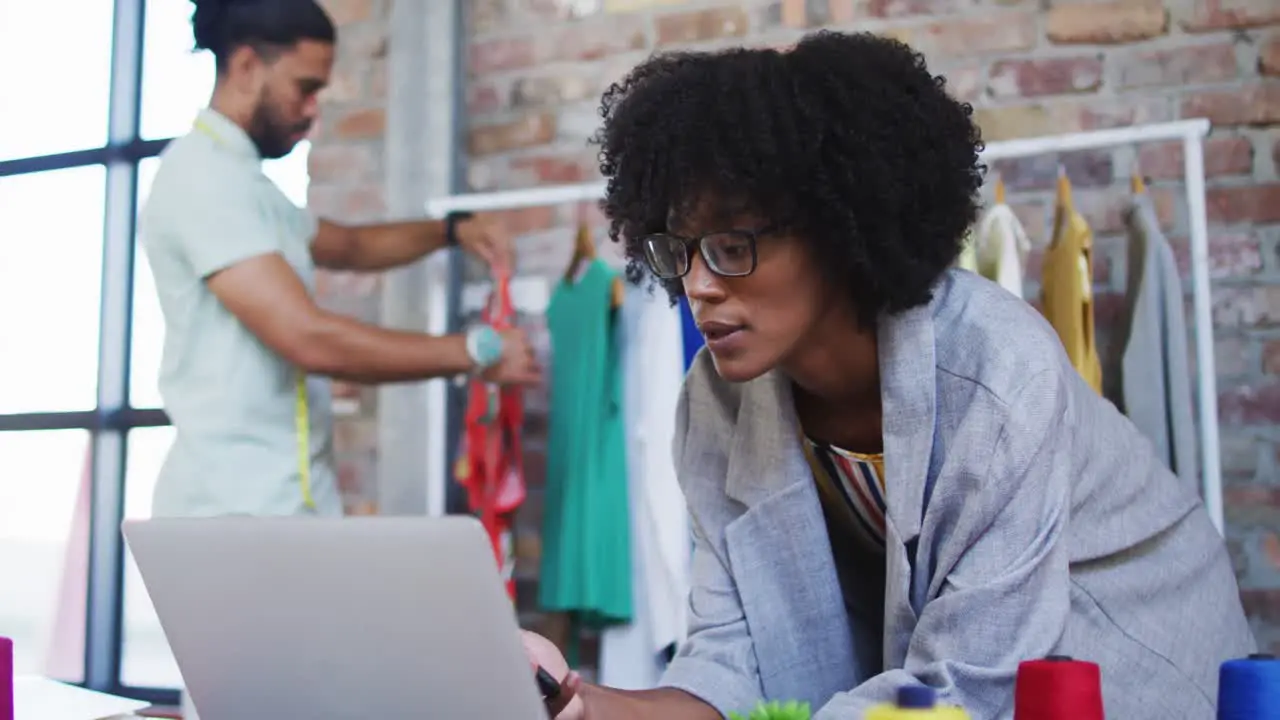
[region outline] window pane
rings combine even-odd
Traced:
[[[136,244],[134,261],[133,312],[132,334],[131,341],[130,404],[136,407],[159,408],[162,404],[158,387],[158,381],[164,337],[164,325],[153,277],[143,249]],[[138,167],[138,200],[140,209],[149,193],[160,159],[152,157],[142,160]]]
[[[0,300],[0,413],[83,410],[95,408],[100,309],[105,167],[89,166],[0,178]],[[40,5],[45,3],[5,3],[9,5]]]
[[[194,52],[194,42],[190,21],[193,4],[187,0],[147,0],[145,14],[140,133],[145,138],[152,139],[172,137],[184,134],[189,129],[197,111],[207,105],[213,88],[215,76],[214,58],[207,52]]]
[[[290,154],[280,159],[264,161],[263,171],[284,193],[296,206],[307,207],[307,190],[309,182],[308,163],[310,141],[304,140],[298,144]]]
[[[126,545],[123,599],[123,642],[121,662],[121,683],[127,686],[142,687],[179,688],[182,684],[180,675],[134,560]],[[136,428],[128,434],[125,495],[125,518],[144,519],[151,517],[152,492],[161,467],[175,435],[173,427]]]
[[[0,112],[0,159],[34,156],[101,146],[106,144],[111,61],[113,0],[80,0],[71,10],[65,2],[6,0],[0,3],[0,96],[4,110]]]
[[[83,677],[88,551],[89,494],[88,467],[89,434],[82,430],[0,432],[0,577],[6,578],[0,596],[0,635],[14,639],[16,673],[38,673],[78,683]]]

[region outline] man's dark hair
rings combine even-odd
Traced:
[[[192,0],[195,6],[192,22],[196,48],[208,50],[214,54],[218,71],[224,70],[226,62],[233,52],[243,46],[249,46],[265,58],[270,59],[302,40],[310,40],[333,43],[336,37],[334,25],[325,10],[314,0]]]
[[[833,285],[849,295],[862,323],[872,324],[879,313],[900,311],[928,302],[932,285],[957,258],[967,229],[975,219],[984,168],[978,160],[983,145],[969,106],[947,95],[944,78],[931,75],[922,55],[898,41],[868,33],[847,34],[819,30],[788,51],[740,48],[711,53],[674,52],[650,58],[604,92],[601,108],[604,126],[593,140],[600,145],[600,168],[608,183],[603,206],[612,240],[624,242],[629,279],[637,283],[644,277],[643,235],[665,230],[669,211],[689,211],[693,203],[715,201],[719,212],[751,211],[767,224],[789,230],[810,243],[817,262]],[[678,281],[664,283],[674,299],[682,291]]]

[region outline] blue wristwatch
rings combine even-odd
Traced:
[[[484,370],[495,364],[502,358],[503,342],[501,335],[491,326],[486,324],[478,324],[469,328],[465,334],[465,341],[468,354],[479,370]]]

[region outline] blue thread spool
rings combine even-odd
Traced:
[[[1259,653],[1244,658],[1226,661],[1220,667],[1220,681],[1218,707],[1218,720],[1260,720],[1264,718],[1280,718],[1280,661],[1274,655]]]

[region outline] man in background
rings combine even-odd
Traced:
[[[388,383],[477,373],[497,383],[531,383],[541,375],[528,342],[520,332],[475,325],[462,334],[441,337],[384,329],[321,309],[313,299],[315,268],[374,272],[410,263],[456,239],[460,246],[500,269],[511,263],[509,241],[482,218],[403,222],[354,228],[315,218],[296,206],[261,172],[261,160],[283,157],[305,138],[317,114],[317,94],[327,85],[334,58],[335,29],[327,13],[313,0],[196,0],[193,22],[196,47],[214,53],[218,76],[209,107],[200,113],[191,132],[166,147],[141,222],[141,241],[153,273],[167,328],[159,386],[177,435],[156,484],[153,516],[342,514],[342,505],[332,464],[329,377],[361,383]]]

